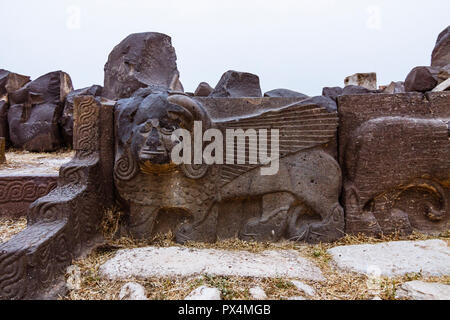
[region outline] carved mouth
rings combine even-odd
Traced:
[[[152,158],[164,156],[166,155],[165,151],[154,151],[147,149],[142,149],[140,153],[140,158],[146,160],[152,159]]]

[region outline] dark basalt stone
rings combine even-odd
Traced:
[[[250,73],[241,72],[233,71],[227,71],[222,77],[212,93],[211,93],[210,97],[226,97],[230,98],[235,97],[262,97],[262,93],[260,85],[260,81],[258,76]]]
[[[282,89],[277,89],[269,91],[264,94],[264,97],[271,97],[269,98],[277,97],[281,97],[305,99],[309,98],[310,97],[306,95],[292,90],[286,89],[280,88]]]
[[[30,82],[30,77],[10,72],[6,70],[0,69],[0,100],[4,100],[8,101],[7,94],[15,91],[23,87],[26,83]]]
[[[450,63],[450,26],[449,26],[439,34],[435,47],[432,53],[431,66],[436,67],[442,67]]]
[[[201,82],[197,88],[193,96],[202,97],[206,97],[210,95],[214,90],[209,84],[205,82]]]
[[[5,139],[5,143],[8,139],[9,135],[8,123],[7,118],[9,106],[5,101],[0,100],[0,137],[4,137]]]
[[[337,105],[335,101],[330,98],[323,96],[317,96],[303,100],[298,104],[301,105],[307,105],[312,104],[317,105],[323,108],[324,108],[330,112],[336,112],[337,110]]]
[[[343,90],[342,95],[346,95],[363,94],[368,94],[379,93],[379,91],[377,90],[370,90],[366,88],[361,86],[349,85],[350,86],[346,86]]]
[[[341,174],[336,159],[328,153],[325,146],[335,143],[337,120],[337,113],[315,104],[313,99],[308,103],[297,103],[295,98],[191,98],[185,95],[164,91],[147,91],[148,95],[142,90],[140,95],[118,101],[115,112],[117,128],[116,132],[115,185],[127,211],[122,231],[137,239],[148,239],[161,232],[173,231],[179,244],[189,241],[213,242],[220,238],[237,237],[243,240],[277,241],[282,238],[313,243],[331,241],[343,236],[343,211],[339,203]],[[260,127],[280,130],[280,170],[272,176],[262,175],[258,164],[175,165],[171,158],[174,144],[168,142],[171,132],[182,127],[193,135],[193,121],[202,122],[203,131],[212,128],[218,129],[225,138],[227,129],[249,129]],[[208,110],[214,111],[214,117],[210,116]],[[251,152],[247,143],[245,153]],[[279,104],[290,99],[288,105]]]
[[[71,146],[73,145],[73,111],[74,101],[76,97],[84,95],[98,96],[102,96],[102,92],[103,88],[98,85],[93,85],[93,86],[85,88],[72,91],[67,96],[65,100],[65,104],[62,115],[59,120],[59,124],[61,129],[62,136],[66,145]]]
[[[335,101],[336,103],[337,101],[337,97],[343,94],[343,88],[339,87],[324,87],[322,91],[322,95]]]
[[[72,83],[69,75],[61,71],[55,71],[47,74],[29,83],[24,87],[10,94],[9,95],[11,105],[8,112],[8,119],[10,138],[11,142],[14,147],[36,152],[49,151],[54,151],[61,147],[63,143],[59,128],[58,121],[62,113],[64,105],[64,101],[69,92],[73,90]]]
[[[136,90],[152,85],[158,85],[178,91],[184,91],[179,79],[179,74],[176,63],[177,57],[169,36],[159,33],[148,32],[144,33],[131,34],[113,49],[105,66],[105,74],[103,95],[107,98],[116,100],[131,97]]]
[[[419,66],[412,69],[410,73],[407,76],[405,80],[405,91],[408,92],[422,92],[422,93],[433,90],[438,84],[438,75],[441,69],[436,67]]]
[[[343,198],[346,215],[346,232],[353,234],[364,233],[372,236],[397,232],[409,235],[414,230],[421,232],[437,234],[448,229],[450,225],[450,190],[448,182],[450,169],[450,145],[448,125],[450,121],[450,92],[432,92],[425,97],[420,93],[340,96],[338,99],[340,120],[339,131],[340,164],[344,173]]]

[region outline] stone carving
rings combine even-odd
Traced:
[[[443,67],[450,64],[450,26],[449,26],[439,34],[435,47],[432,53],[432,60],[431,65],[434,66]]]
[[[375,73],[357,73],[350,76],[346,77],[344,81],[346,87],[347,86],[352,85],[356,86],[360,86],[365,88],[369,90],[376,90],[378,89],[377,84],[377,74]]]
[[[346,228],[348,233],[365,233],[371,235],[396,232],[408,234],[415,230],[433,233],[449,229],[450,175],[450,146],[449,133],[450,115],[448,107],[450,100],[450,94],[445,92],[426,94],[413,93],[392,95],[371,95],[339,96],[340,124],[339,128],[340,150],[340,161],[344,174],[344,183],[343,198],[346,215]]]
[[[0,177],[0,216],[3,216],[17,218],[24,216],[26,216],[29,205],[39,198],[44,196],[57,187],[57,178],[52,176],[19,177],[13,176],[15,177]]]
[[[100,241],[99,225],[105,210],[114,203],[112,174],[113,160],[113,104],[86,95],[75,99],[74,115],[75,123],[74,134],[76,154],[75,158],[61,168],[58,180],[58,187],[32,204],[28,213],[28,225],[26,229],[14,237],[8,242],[0,245],[0,299],[29,299],[53,297],[62,289],[65,270],[74,259],[85,253]]]
[[[10,106],[8,113],[8,121],[11,141],[14,147],[18,148],[22,148],[29,151],[54,151],[61,147],[62,143],[58,122],[64,106],[64,100],[69,92],[73,90],[71,80],[69,75],[60,71],[49,73],[29,83],[21,89],[9,94]]]
[[[132,96],[134,92],[141,88],[147,87],[150,85],[156,85],[174,89],[183,92],[183,88],[179,80],[179,74],[176,62],[177,59],[175,50],[172,46],[170,37],[161,33],[147,32],[145,33],[131,34],[115,47],[111,53],[105,66],[104,97],[115,100]]]
[[[73,145],[73,113],[74,99],[78,96],[87,95],[91,95],[96,97],[98,96],[102,96],[102,86],[94,85],[90,87],[72,91],[67,96],[65,100],[65,104],[63,112],[59,120],[59,125],[60,125],[63,138],[66,145],[71,146]]]
[[[260,81],[258,76],[250,73],[241,72],[233,71],[227,71],[222,77],[214,90],[209,97],[262,97],[262,92],[260,86]]]
[[[336,135],[337,114],[314,104],[292,104],[288,106],[271,110],[263,109],[250,115],[232,118],[223,117],[219,119],[210,116],[205,105],[216,100],[204,98],[200,102],[182,94],[148,89],[139,91],[131,98],[118,101],[116,108],[116,159],[114,172],[117,189],[129,212],[126,229],[134,238],[149,238],[160,228],[174,231],[177,242],[196,241],[216,241],[217,237],[234,224],[236,215],[247,218],[237,227],[239,238],[247,240],[276,241],[284,237],[289,239],[309,242],[332,241],[342,236],[344,227],[343,212],[338,200],[341,182],[341,172],[336,160],[323,147],[332,142]],[[175,145],[170,138],[173,131],[181,127],[192,130],[194,121],[202,122],[203,130],[215,128],[223,132],[227,129],[275,128],[280,130],[280,172],[273,176],[262,176],[258,165],[215,164],[211,165],[174,165],[171,159],[171,151]],[[243,213],[221,209],[233,202],[237,202]],[[239,113],[239,103],[235,102],[237,114]]]

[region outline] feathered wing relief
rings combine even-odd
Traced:
[[[335,137],[338,124],[338,118],[337,113],[331,113],[324,108],[316,105],[307,105],[294,104],[274,110],[267,111],[259,114],[241,118],[216,122],[216,124],[222,131],[225,138],[227,129],[241,130],[255,129],[257,134],[263,129],[267,130],[267,142],[268,153],[270,153],[270,144],[271,134],[270,130],[279,130],[279,157],[280,159],[303,150],[312,148],[329,143]],[[221,184],[224,185],[232,181],[236,178],[249,171],[261,166],[260,162],[257,164],[249,164],[248,155],[251,150],[248,141],[246,141],[246,164],[228,164],[225,162],[221,167]]]

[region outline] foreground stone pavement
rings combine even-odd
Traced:
[[[201,274],[229,276],[258,277],[283,277],[319,281],[325,280],[319,268],[310,261],[300,256],[297,252],[288,250],[272,251],[267,251],[257,254],[244,251],[232,251],[209,249],[193,249],[177,247],[163,248],[148,247],[144,248],[121,250],[100,268],[100,275],[110,279],[124,279],[132,277],[140,278],[153,277],[190,276]]]
[[[337,247],[327,250],[332,256],[336,264],[341,269],[366,274],[375,274],[388,277],[399,276],[409,273],[420,273],[427,276],[443,276],[450,275],[450,250],[445,242],[441,240],[429,240],[425,241],[405,241],[389,242],[377,244],[368,244]]]

